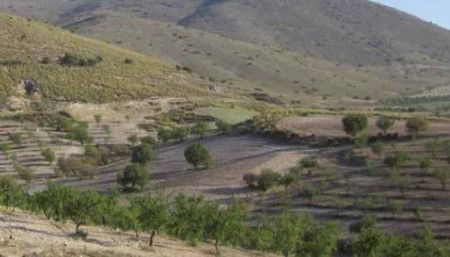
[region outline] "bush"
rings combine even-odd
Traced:
[[[269,169],[265,169],[258,175],[252,173],[244,174],[243,179],[247,184],[250,188],[260,190],[266,191],[273,187],[277,185],[281,182],[281,174],[280,174]]]
[[[43,150],[42,149],[41,154],[50,164],[54,162],[56,158],[56,155],[54,151],[49,148],[47,148]]]
[[[21,145],[22,143],[22,135],[18,133],[12,133],[14,134],[9,134],[8,139],[13,142],[13,143],[17,145]]]
[[[204,122],[198,122],[192,127],[191,132],[194,135],[196,135],[202,138],[204,137],[208,129],[208,124],[207,124]]]
[[[228,134],[230,133],[232,128],[230,123],[229,125],[229,123],[222,120],[217,120],[216,122],[216,126],[219,131],[224,134]]]
[[[160,129],[158,132],[158,138],[165,143],[171,140],[172,138],[172,131],[169,129]]]
[[[259,175],[252,173],[248,173],[243,176],[243,179],[250,188],[254,189],[258,189],[258,185]]]
[[[51,59],[48,57],[44,57],[41,61],[42,64],[50,64],[51,63]]]
[[[58,168],[62,175],[69,177],[91,178],[91,179],[96,175],[98,167],[97,165],[91,162],[90,163],[87,159],[83,159],[72,157],[70,157],[66,159],[64,158],[59,158],[57,164]]]
[[[156,140],[151,136],[148,136],[140,138],[140,140],[141,144],[145,144],[154,146],[155,144],[156,146]]]
[[[100,56],[98,56],[94,58],[83,58],[73,54],[67,53],[64,56],[59,59],[59,64],[65,66],[78,66],[82,67],[89,66],[94,66],[98,63],[102,61],[104,59]]]

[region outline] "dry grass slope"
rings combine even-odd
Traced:
[[[80,0],[65,2],[53,0],[6,0],[0,4],[0,9],[19,15],[53,23],[83,35],[103,40],[161,58],[171,63],[189,67],[215,85],[223,88],[242,89],[247,93],[258,89],[287,101],[300,100],[305,104],[320,102],[330,105],[335,105],[331,98],[382,99],[404,95],[416,95],[435,88],[447,87],[450,80],[448,72],[450,58],[447,53],[450,46],[450,32],[421,21],[413,17],[364,0],[352,1],[309,0],[305,1],[249,1],[235,0],[231,1],[169,0],[163,2],[135,0],[125,1],[92,1]],[[435,38],[432,42],[424,39]]]
[[[175,96],[208,93],[199,86],[202,82],[186,73],[177,72],[174,68],[159,60],[127,50],[90,39],[85,38],[57,28],[16,17],[0,14],[0,34],[2,39],[0,43],[0,99],[16,94],[16,87],[24,80],[31,80],[35,82],[40,90],[43,97],[52,100],[93,102],[103,102],[132,99],[141,99],[153,96]],[[103,60],[92,67],[64,66],[58,64],[58,59],[66,53],[70,53],[86,58],[95,58],[100,55]],[[43,59],[48,57],[50,63],[42,64]],[[124,59],[131,59],[132,63],[126,63]]]

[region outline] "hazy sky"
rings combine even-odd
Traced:
[[[398,9],[412,14],[419,17],[424,20],[432,22],[448,29],[450,29],[450,0],[372,0],[372,1],[381,3]]]

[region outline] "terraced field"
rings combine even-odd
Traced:
[[[0,141],[3,145],[7,145],[9,149],[5,150],[0,153],[0,174],[16,176],[18,175],[16,167],[22,167],[31,169],[37,178],[42,178],[52,176],[54,172],[54,164],[48,162],[41,153],[41,151],[48,148],[55,152],[57,157],[83,153],[82,148],[75,145],[71,145],[69,141],[65,139],[65,135],[50,128],[38,128],[35,124],[27,123],[22,124],[11,122],[2,122],[0,125]],[[20,145],[12,141],[9,135],[20,135],[21,139]]]

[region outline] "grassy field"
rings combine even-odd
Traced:
[[[196,110],[196,113],[200,115],[208,115],[221,120],[225,121],[229,123],[234,124],[240,123],[252,118],[253,116],[257,115],[257,112],[253,111],[240,107],[229,108],[213,107],[208,107],[206,108],[200,108]]]
[[[9,96],[18,94],[17,86],[24,80],[31,80],[36,84],[42,97],[49,100],[93,102],[102,102],[148,98],[154,96],[184,96],[192,94],[199,95],[206,95],[207,91],[200,80],[195,78],[184,72],[177,72],[175,68],[157,59],[146,56],[90,39],[85,38],[57,28],[23,19],[0,14],[0,33],[2,37],[0,44],[0,98],[4,99]],[[103,59],[93,66],[61,66],[58,61],[66,52],[84,58]]]

